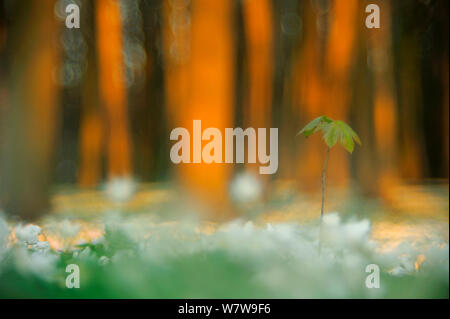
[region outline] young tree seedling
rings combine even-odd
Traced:
[[[324,210],[325,192],[326,174],[330,150],[337,143],[338,143],[351,154],[354,149],[354,142],[361,145],[360,139],[356,132],[348,125],[344,122],[339,120],[333,120],[326,116],[321,116],[316,118],[309,123],[301,130],[296,134],[299,135],[303,134],[306,138],[315,133],[320,131],[324,134],[322,136],[324,141],[327,146],[325,162],[322,172],[322,190],[321,213],[321,219],[323,218]]]

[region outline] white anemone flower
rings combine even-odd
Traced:
[[[20,242],[25,244],[28,245],[32,245],[36,244],[39,240],[38,241],[38,237],[41,233],[41,229],[38,225],[29,224],[25,226],[20,225],[15,228],[15,233],[17,238]]]
[[[33,245],[33,250],[40,253],[48,253],[50,250],[50,246],[49,242],[45,241],[41,241]]]
[[[66,219],[61,222],[60,225],[59,231],[61,236],[66,239],[69,238],[74,238],[79,232],[81,227],[79,224]]]
[[[112,179],[106,184],[106,188],[105,193],[111,200],[119,202],[129,200],[133,196],[136,191],[136,182],[130,177],[117,177]]]
[[[13,259],[16,266],[18,270],[24,273],[30,273],[47,280],[51,279],[55,271],[58,259],[58,257],[52,254],[45,254],[38,252],[33,252],[23,247],[14,247],[13,254]]]
[[[258,177],[253,174],[249,173],[240,173],[233,179],[230,185],[230,195],[233,200],[237,203],[248,203],[255,202],[261,198],[263,191],[263,185],[261,181]]]

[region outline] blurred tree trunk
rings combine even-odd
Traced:
[[[300,61],[299,57],[301,50],[304,37],[303,26],[306,22],[304,21],[305,7],[309,6],[311,2],[301,2],[294,0],[284,0],[282,1],[272,2],[273,6],[274,48],[273,71],[273,108],[271,116],[273,125],[279,128],[279,168],[276,176],[285,179],[292,180],[299,166],[296,160],[298,154],[302,153],[301,148],[302,142],[296,135],[303,120],[300,117],[300,78],[303,71],[299,70],[297,65]],[[290,141],[287,143],[282,143],[282,141]],[[294,178],[296,184],[298,180]]]
[[[4,0],[0,0],[0,161],[1,159],[1,151],[4,150],[5,136],[4,137],[6,123],[5,119],[6,117],[8,89],[7,72],[8,62],[6,49],[7,31],[7,14],[5,6]],[[2,174],[2,170],[0,165],[0,184],[1,186]]]
[[[190,14],[185,0],[175,0],[173,1],[165,0],[163,4],[163,23],[162,34],[163,38],[165,71],[164,78],[165,82],[166,98],[165,100],[167,105],[169,125],[173,127],[180,124],[184,115],[184,110],[188,107],[189,91],[189,66],[191,43],[190,44],[191,34]]]
[[[273,57],[273,9],[269,0],[248,0],[243,2],[243,11],[246,40],[247,55],[249,79],[249,86],[245,104],[244,119],[245,127],[262,128],[271,128],[271,122],[272,93]],[[259,163],[246,165],[257,173],[259,168]],[[269,135],[266,140],[269,141]],[[265,149],[268,149],[268,144]]]
[[[124,27],[132,34],[128,36],[136,38],[134,46],[141,46],[147,55],[144,65],[134,66],[133,79],[133,85],[130,89],[131,118],[134,146],[133,167],[142,180],[152,181],[165,179],[171,164],[169,156],[167,122],[167,110],[165,98],[165,71],[161,49],[163,31],[162,27],[163,21],[163,0],[153,0],[151,1],[140,1],[140,14],[136,14],[138,22],[130,19]]]
[[[380,24],[384,26],[373,33],[374,29],[368,30],[369,34],[368,42],[370,67],[373,73],[374,89],[374,102],[373,118],[375,137],[375,144],[377,165],[376,169],[378,173],[377,185],[380,193],[387,199],[390,195],[390,189],[398,184],[399,179],[398,146],[398,120],[397,101],[394,92],[395,82],[394,84],[392,41],[392,7],[391,2],[384,2],[380,4],[380,10],[383,14],[380,17]],[[418,154],[410,155],[417,157],[412,160],[419,160]],[[410,165],[417,166],[416,162]],[[417,146],[410,146],[414,148]]]
[[[246,126],[250,126],[256,128],[260,127],[265,128],[270,126],[271,118],[272,86],[273,56],[273,31],[272,10],[270,1],[266,0],[248,0],[243,3],[244,21],[245,32],[247,43],[248,68],[249,78],[249,88],[247,100],[248,110],[244,115],[246,118],[244,121]]]
[[[352,155],[352,162],[354,163],[353,170],[356,182],[360,189],[361,193],[367,196],[376,196],[378,193],[378,173],[377,166],[374,128],[373,119],[373,111],[374,107],[373,102],[373,90],[374,82],[373,75],[368,65],[369,57],[369,51],[368,38],[373,30],[366,28],[363,24],[358,33],[357,62],[352,80],[354,93],[351,112],[354,123],[353,127],[360,137],[363,145]],[[365,21],[367,13],[363,10],[359,10],[359,21]]]
[[[443,54],[442,61],[443,68],[442,77],[442,89],[443,93],[442,106],[443,110],[442,127],[443,141],[442,145],[444,157],[442,163],[441,168],[443,172],[443,177],[448,179],[449,175],[449,72],[448,49],[446,53],[447,54]]]
[[[87,187],[97,185],[101,179],[101,163],[103,152],[104,122],[101,114],[99,96],[98,73],[98,68],[95,35],[95,3],[88,0],[83,1],[84,8],[82,18],[82,28],[83,36],[87,44],[87,66],[82,83],[82,108],[80,134],[80,165],[78,179],[79,185]]]
[[[127,91],[125,85],[125,72],[123,62],[123,50],[122,27],[119,2],[118,0],[98,0],[96,3],[96,14],[99,68],[100,98],[106,112],[106,117],[108,174],[108,178],[128,176],[132,173],[131,160],[131,140],[128,125],[128,114]]]
[[[398,49],[400,57],[398,63],[400,81],[398,83],[398,113],[405,115],[398,118],[398,125],[400,137],[399,161],[401,164],[398,168],[402,178],[417,180],[424,176],[423,168],[424,168],[423,162],[426,161],[426,153],[423,147],[423,127],[420,122],[423,115],[422,104],[422,84],[420,78],[420,52],[416,49],[419,45],[417,34],[412,32],[399,39]],[[385,71],[375,69],[376,74]],[[386,54],[384,49],[382,52]]]
[[[172,127],[180,126],[188,129],[192,135],[193,120],[201,119],[202,129],[216,126],[222,133],[226,127],[233,127],[233,115],[234,90],[233,83],[234,75],[232,25],[233,3],[226,0],[196,0],[191,3],[191,19],[186,15],[187,11],[184,1],[165,1],[164,33],[165,47],[167,57],[167,99],[169,110],[170,123]],[[231,173],[231,165],[197,163],[199,164],[179,164],[176,169],[180,181],[184,187],[204,204],[214,207],[215,217],[220,218],[228,203],[228,183]],[[186,27],[185,21],[190,21],[190,29]]]
[[[55,17],[54,10],[55,1],[37,1],[26,0],[14,3],[14,19],[8,31],[9,77],[9,105],[6,118],[6,138],[5,147],[2,152],[2,185],[0,191],[2,204],[8,213],[17,215],[24,219],[34,219],[44,212],[49,206],[49,187],[52,163],[52,153],[57,123],[57,95],[58,91],[55,81],[55,77],[58,73],[58,54],[57,43],[59,25]]]

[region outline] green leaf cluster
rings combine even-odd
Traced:
[[[304,134],[305,137],[308,137],[313,134],[320,131],[323,133],[323,139],[329,148],[333,147],[336,143],[340,143],[349,153],[353,153],[355,142],[361,146],[361,141],[359,137],[355,131],[348,125],[344,122],[339,120],[333,120],[326,116],[319,116],[307,124],[303,129],[299,131],[297,135]]]

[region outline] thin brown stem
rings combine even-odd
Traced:
[[[324,166],[322,172],[322,192],[321,211],[321,220],[323,217],[324,211],[325,193],[326,178],[326,174],[328,163],[329,155],[330,151],[330,147],[327,147],[326,156]]]
[[[322,192],[321,211],[320,221],[319,236],[319,256],[321,255],[322,241],[321,243],[322,233],[322,220],[324,212],[325,192],[326,178],[326,174],[328,163],[329,155],[330,151],[330,147],[327,147],[326,156],[324,166],[322,172]]]

